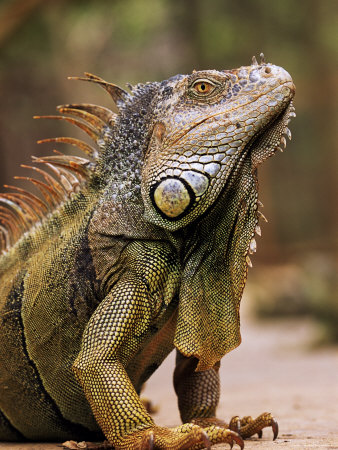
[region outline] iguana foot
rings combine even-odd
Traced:
[[[277,439],[278,433],[278,423],[270,413],[265,412],[260,415],[255,419],[250,416],[246,416],[241,419],[237,416],[233,417],[230,422],[229,427],[231,430],[235,431],[240,434],[243,439],[249,438],[250,437],[257,433],[259,438],[261,438],[263,433],[262,430],[267,427],[272,427],[273,433],[273,440]]]
[[[237,416],[235,416],[231,419],[229,424],[219,419],[215,418],[195,418],[191,422],[201,427],[205,428],[211,425],[218,427],[222,427],[234,431],[240,435],[243,439],[247,439],[257,433],[259,438],[263,437],[262,436],[262,429],[271,426],[273,431],[273,440],[277,439],[278,433],[278,424],[271,414],[266,412],[254,419],[250,416],[246,416],[241,419]]]
[[[244,445],[242,438],[234,431],[213,425],[203,428],[197,425],[191,423],[187,423],[175,428],[167,428],[154,426],[145,430],[139,431],[125,437],[121,443],[115,446],[116,449],[123,450],[129,449],[142,450],[156,450],[160,449],[181,450],[187,449],[196,450],[207,448],[210,449],[212,444],[221,443],[228,443],[232,447],[235,442],[243,449]]]

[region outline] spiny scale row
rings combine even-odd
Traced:
[[[255,237],[253,236],[250,241],[249,244],[247,251],[246,258],[246,262],[248,267],[252,268],[253,266],[251,259],[249,255],[250,255],[254,254],[257,250],[257,243]],[[261,228],[258,223],[258,221],[259,217],[260,218],[266,222],[268,222],[268,221],[264,215],[260,210],[257,210],[258,219],[257,219],[257,223],[255,227],[255,230],[254,235],[255,235],[261,236]],[[263,208],[264,206],[261,201],[257,198],[257,207],[259,207]]]
[[[43,180],[30,177],[15,177],[13,178],[29,181],[36,187],[41,194],[41,198],[28,191],[18,187],[8,185],[4,187],[15,192],[0,193],[0,253],[6,252],[22,235],[44,219],[48,214],[53,212],[57,207],[76,193],[89,177],[91,170],[90,160],[96,160],[99,154],[98,150],[82,140],[68,137],[57,137],[38,141],[38,143],[52,142],[69,144],[77,147],[85,153],[90,159],[66,155],[54,150],[55,155],[43,157],[32,157],[34,163],[43,164],[49,169],[51,173],[38,167],[22,165],[22,167],[30,169],[39,174]],[[78,127],[87,133],[96,144],[104,134],[105,129],[110,128],[115,124],[116,114],[107,108],[91,104],[68,104],[57,107],[59,112],[74,117],[62,116],[34,116],[38,118],[64,120]],[[122,89],[92,74],[86,73],[86,78],[74,77],[70,79],[89,81],[96,83],[103,87],[110,95],[117,105],[125,101],[130,95]]]
[[[287,119],[286,124],[283,131],[283,135],[281,137],[279,146],[276,147],[276,149],[282,152],[286,147],[286,141],[285,137],[286,135],[290,141],[292,137],[291,132],[287,126],[290,121],[290,117],[296,117],[295,109],[292,102],[291,102],[289,106],[288,116]],[[250,256],[248,255],[256,253],[257,248],[257,244],[255,238],[256,237],[252,237],[247,250],[246,259],[247,266],[251,268],[253,267]],[[258,210],[257,213],[259,218],[268,223],[268,221],[262,212]],[[255,229],[255,234],[261,237],[261,229],[257,222]],[[257,198],[257,206],[263,207],[263,205]],[[253,56],[253,65],[257,64],[256,58]],[[264,54],[260,54],[262,61],[264,61]]]
[[[283,131],[284,136],[281,137],[280,144],[276,149],[282,152],[283,152],[286,147],[286,140],[285,135],[291,142],[292,136],[290,129],[287,126],[291,119],[289,118],[294,117],[296,117],[295,109],[292,103],[292,101],[289,107],[289,112],[287,121],[287,125],[285,127]]]
[[[53,176],[45,170],[35,166],[22,165],[22,167],[31,169],[41,175],[44,181],[30,177],[15,177],[15,179],[20,179],[30,181],[42,193],[40,198],[28,191],[14,186],[5,185],[5,187],[16,192],[0,193],[0,248],[1,252],[7,251],[20,237],[24,233],[30,229],[33,225],[39,222],[49,213],[53,212],[57,206],[77,192],[87,177],[87,165],[90,161],[78,157],[59,154],[55,156],[34,158],[34,162],[44,164],[53,172]]]

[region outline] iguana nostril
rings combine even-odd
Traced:
[[[154,201],[156,205],[163,214],[170,218],[175,218],[181,215],[188,207],[191,201],[192,200],[188,190],[182,181],[178,179],[174,178],[167,178],[159,183],[155,190],[153,195]]]

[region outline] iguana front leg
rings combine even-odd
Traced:
[[[197,425],[190,423],[171,429],[156,426],[141,402],[125,370],[125,366],[138,348],[140,338],[149,326],[151,318],[151,304],[146,285],[139,278],[128,275],[116,285],[99,306],[90,320],[84,334],[81,351],[74,364],[74,370],[78,380],[82,386],[97,421],[108,440],[118,449],[145,449],[152,448],[177,450],[192,448],[196,449],[209,447],[210,443],[207,432]],[[233,438],[237,439],[237,434],[233,432],[227,432],[223,437],[223,442],[232,442]]]
[[[135,277],[129,276],[118,283],[101,303],[91,318],[84,333],[81,351],[74,363],[73,368],[77,378],[82,386],[97,421],[108,440],[117,446],[122,444],[125,436],[131,433],[148,428],[154,425],[153,421],[142,404],[125,370],[124,365],[137,348],[137,336],[141,334],[146,330],[151,314],[146,289]]]
[[[278,424],[270,413],[264,413],[254,419],[250,416],[246,416],[241,419],[237,416],[233,417],[228,424],[215,416],[220,394],[219,363],[212,368],[202,372],[195,372],[198,362],[197,358],[186,358],[177,351],[176,366],[174,374],[174,385],[176,393],[178,397],[178,403],[182,421],[196,424],[206,429],[211,426],[219,427],[235,431],[244,439],[252,436],[257,433],[261,438],[263,428],[271,426],[274,434],[274,439],[276,439],[278,432]],[[211,439],[215,444],[216,441],[211,434]]]

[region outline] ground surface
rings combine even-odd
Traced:
[[[227,420],[234,415],[258,415],[264,411],[271,411],[278,420],[280,431],[279,438],[273,442],[271,429],[264,431],[263,440],[255,439],[245,441],[245,449],[338,449],[338,350],[331,349],[313,351],[308,348],[314,333],[313,324],[302,320],[256,323],[244,314],[241,325],[243,342],[240,347],[225,357],[221,364],[222,392],[218,416]],[[144,394],[159,406],[159,411],[154,417],[159,425],[174,426],[180,423],[176,402],[171,380],[175,355],[171,355],[147,384]],[[0,443],[0,450],[57,450],[61,447],[56,444],[12,444]],[[227,445],[217,445],[215,449],[229,449]]]

